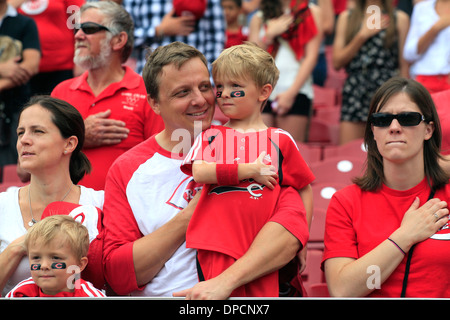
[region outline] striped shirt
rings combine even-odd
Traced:
[[[169,44],[175,41],[186,43],[196,48],[204,54],[208,62],[211,63],[215,60],[223,49],[225,41],[225,29],[226,23],[224,18],[220,0],[209,0],[207,6],[204,16],[198,22],[194,31],[187,36],[174,36],[156,37],[155,33],[155,29],[161,22],[164,16],[172,10],[172,1],[168,0],[123,0],[123,7],[129,12],[133,19],[135,26],[134,34],[135,38],[135,52],[137,56],[137,64],[136,71],[141,74],[146,60],[147,48],[155,49],[156,47]]]

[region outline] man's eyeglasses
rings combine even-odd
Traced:
[[[371,124],[377,127],[388,127],[394,119],[398,119],[397,120],[401,126],[417,126],[421,122],[426,120],[424,116],[418,112],[404,112],[399,114],[383,113],[374,113],[370,116],[370,120]]]
[[[83,32],[84,33],[89,35],[94,34],[98,32],[103,30],[111,32],[108,28],[102,25],[92,22],[86,22],[75,26],[74,29],[74,34],[75,34],[81,29]]]

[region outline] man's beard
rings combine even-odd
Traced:
[[[80,56],[80,49],[75,49],[74,60],[73,58],[74,63],[84,69],[96,69],[105,66],[109,62],[109,58],[111,54],[111,48],[109,44],[110,39],[106,38],[100,41],[100,53],[96,56],[89,55],[85,56]]]

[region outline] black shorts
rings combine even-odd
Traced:
[[[311,99],[310,99],[304,94],[299,93],[296,98],[292,107],[287,113],[286,115],[296,115],[307,116],[309,117],[311,109],[312,103]],[[272,110],[271,105],[272,101],[268,100],[263,110],[263,113],[270,113],[275,115],[277,113]]]

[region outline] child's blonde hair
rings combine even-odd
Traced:
[[[231,79],[248,79],[253,80],[258,87],[262,87],[267,84],[271,84],[274,88],[279,78],[279,71],[272,56],[266,51],[254,44],[246,41],[244,44],[236,45],[224,50],[212,64],[212,73],[214,80],[219,74],[223,77],[227,77]]]
[[[49,216],[43,219],[34,225],[28,231],[25,238],[25,247],[28,252],[29,244],[36,242],[39,238],[45,245],[47,244],[58,236],[62,236],[64,240],[63,241],[68,243],[72,251],[79,260],[87,255],[89,247],[89,236],[87,228],[81,224],[75,221],[72,217],[65,215],[56,215],[52,216]]]

